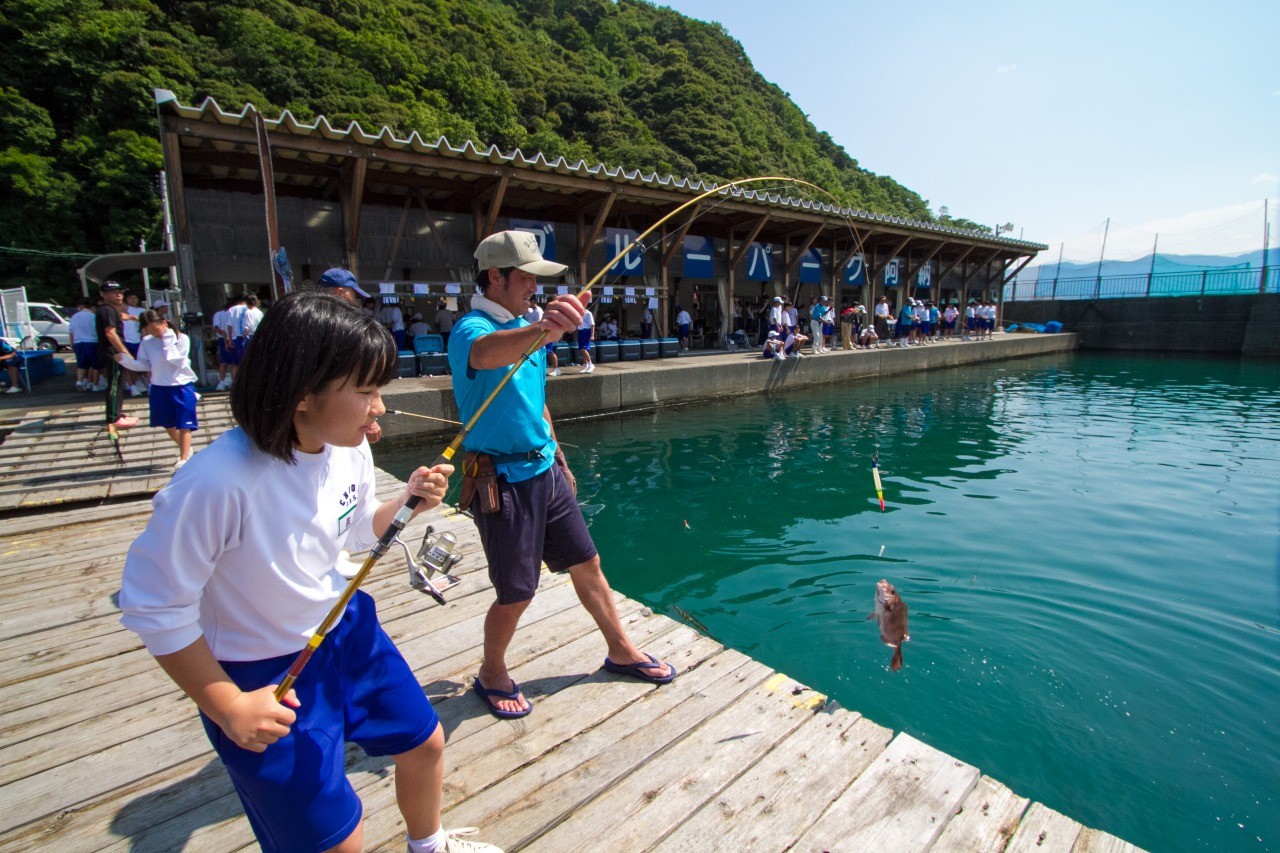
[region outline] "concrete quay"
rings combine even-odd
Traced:
[[[760,357],[758,350],[697,352],[669,358],[599,364],[592,374],[580,375],[576,366],[562,367],[564,374],[548,379],[547,405],[557,419],[618,414],[698,401],[777,392],[825,384],[871,380],[897,375],[1076,350],[1078,341],[1076,334],[997,334],[991,341],[947,342],[914,347],[842,351],[779,361]],[[382,390],[387,408],[449,421],[459,420],[448,376],[396,380]],[[381,420],[385,438],[395,444],[456,432],[445,422],[390,416]]]

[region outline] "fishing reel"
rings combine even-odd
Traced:
[[[393,540],[403,548],[409,568],[409,580],[411,587],[430,596],[441,606],[447,603],[443,592],[459,584],[460,579],[450,574],[450,570],[461,561],[462,555],[455,553],[457,538],[447,531],[436,533],[432,526],[428,526],[416,556],[411,551],[408,545],[398,536]],[[433,580],[433,575],[441,576]]]

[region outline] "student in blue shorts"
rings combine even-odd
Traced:
[[[339,552],[370,549],[411,495],[420,497],[419,510],[440,504],[453,466],[419,467],[400,496],[382,503],[375,498],[375,471],[365,432],[384,408],[378,389],[397,375],[397,353],[391,333],[357,307],[328,294],[287,295],[264,317],[230,393],[237,424],[184,466],[154,499],[152,520],[127,554],[120,597],[124,625],[138,634],[164,670],[197,705],[207,734],[230,776],[261,847],[267,851],[359,851],[363,847],[361,802],[344,771],[344,741],[358,743],[370,756],[389,756],[395,764],[396,801],[407,826],[410,853],[496,851],[441,829],[444,736],[437,715],[414,674],[378,622],[373,598],[358,591],[281,703],[273,691],[347,584],[338,571]]]
[[[135,357],[117,353],[116,359],[123,367],[134,372],[150,374],[149,405],[151,427],[164,429],[178,447],[179,457],[173,468],[181,468],[190,457],[192,432],[198,428],[197,407],[199,397],[195,390],[196,375],[189,362],[189,338],[171,328],[170,324],[156,310],[147,309],[138,316],[141,338]]]

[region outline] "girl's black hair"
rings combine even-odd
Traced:
[[[282,298],[268,311],[250,341],[231,390],[232,414],[259,450],[292,464],[298,440],[293,421],[297,407],[306,394],[323,392],[331,383],[350,379],[359,386],[387,384],[397,374],[397,349],[392,333],[357,307],[333,295],[314,293],[295,293]]]
[[[164,319],[158,312],[152,309],[146,309],[138,317],[138,324],[140,329],[144,329],[153,324]]]

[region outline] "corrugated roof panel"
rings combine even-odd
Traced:
[[[460,147],[452,145],[444,135],[429,143],[415,131],[401,138],[388,126],[382,126],[376,134],[367,133],[358,122],[352,121],[344,128],[334,127],[325,116],[317,116],[309,125],[285,109],[276,119],[267,121],[268,129],[302,136],[318,135],[328,139],[397,150],[411,149],[417,152],[562,174],[595,178],[599,180],[652,185],[695,193],[707,192],[716,185],[695,178],[644,172],[600,164],[588,164],[582,159],[570,165],[562,155],[550,161],[540,151],[531,156],[518,149],[506,155],[493,144],[481,151],[469,139]],[[983,232],[967,231],[956,227],[833,205],[828,203],[745,189],[735,194],[739,199],[805,210],[816,210],[826,214],[868,222],[877,222],[972,238],[992,240],[1015,247],[1044,250],[1047,246],[1033,242],[994,237]],[[211,120],[224,125],[252,125],[253,104],[246,104],[237,112],[224,110],[213,97],[207,97],[197,106],[183,105],[171,91],[156,88],[154,95],[157,105],[183,118],[194,120]],[[307,154],[310,162],[325,162],[327,156]]]

